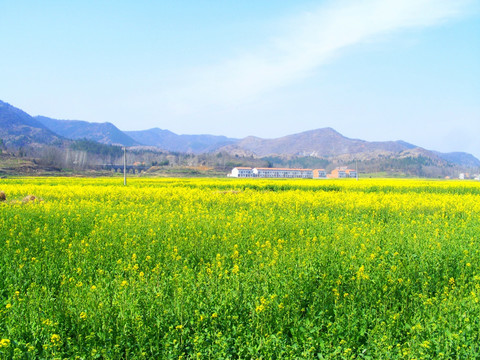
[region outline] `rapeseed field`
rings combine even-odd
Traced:
[[[401,180],[359,180],[131,179],[126,187],[117,179],[47,178],[2,179],[0,186],[8,198],[0,204],[0,358],[5,359],[344,359],[471,359],[480,357],[480,182]]]

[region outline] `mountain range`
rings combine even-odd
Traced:
[[[98,123],[76,120],[57,120],[42,116],[37,116],[33,118],[44,126],[57,134],[68,139],[87,139],[110,145],[117,144],[125,146],[131,146],[140,145],[136,141],[120,130],[114,125],[108,122],[102,123]]]
[[[5,147],[15,147],[19,148],[25,146],[38,146],[46,144],[50,145],[62,143],[64,139],[35,119],[23,111],[11,105],[0,100],[0,137]]]
[[[443,153],[424,149],[415,145],[402,141],[369,142],[364,140],[348,138],[331,128],[323,128],[272,139],[264,139],[252,136],[240,139],[211,135],[178,135],[170,131],[157,128],[139,131],[122,131],[110,123],[94,123],[77,120],[59,120],[41,116],[33,117],[21,110],[0,100],[0,136],[5,146],[17,147],[46,144],[50,145],[63,144],[75,139],[87,139],[106,144],[140,147],[153,147],[166,151],[199,154],[217,152],[227,153],[231,155],[255,157],[310,157],[334,159],[349,161],[354,159],[365,160],[384,158],[427,157],[440,167],[452,164],[468,167],[480,167],[480,160],[470,154],[462,152]]]
[[[285,155],[327,157],[349,154],[354,154],[369,153],[377,151],[388,152],[400,152],[409,149],[415,148],[417,146],[401,141],[369,142],[362,140],[347,138],[330,127],[303,132],[274,139],[266,139],[250,136],[239,141],[223,149],[231,151],[245,151],[260,157],[276,155],[280,154]]]

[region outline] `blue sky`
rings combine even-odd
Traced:
[[[430,0],[242,1],[234,0],[212,1],[43,1],[1,0],[0,5],[0,98],[32,114],[62,119],[77,119],[95,122],[111,122],[123,130],[140,130],[157,127],[185,134],[209,133],[239,138],[250,135],[271,138],[329,126],[349,137],[380,141],[401,139],[429,149],[444,151],[467,151],[480,158],[480,2],[476,0]]]

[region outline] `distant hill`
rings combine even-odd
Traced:
[[[125,131],[125,133],[138,142],[144,145],[153,146],[170,151],[179,152],[195,153],[196,154],[210,152],[214,151],[221,147],[237,142],[238,140],[223,136],[207,135],[178,135],[168,130],[164,130],[157,128],[140,131]]]
[[[463,153],[443,153],[427,150],[409,143],[402,141],[368,142],[364,140],[347,138],[331,128],[323,128],[272,139],[264,139],[251,136],[219,149],[232,155],[264,157],[279,157],[305,156],[351,161],[355,159],[365,161],[383,158],[388,159],[399,159],[423,157],[436,166],[448,166],[448,163],[466,167],[480,167],[480,161],[471,154]]]
[[[112,124],[108,122],[102,123],[98,123],[76,120],[59,120],[41,116],[37,116],[34,118],[46,127],[57,134],[69,139],[86,139],[96,141],[105,144],[132,146],[140,144],[120,130]]]
[[[274,139],[263,139],[251,136],[243,139],[232,145],[221,150],[230,151],[241,150],[252,153],[260,157],[276,155],[288,155],[305,156],[326,157],[337,156],[345,154],[351,154],[368,153],[376,151],[399,152],[416,147],[403,141],[369,142],[362,140],[347,138],[331,128],[323,128],[321,129],[313,130]]]
[[[51,145],[61,145],[65,140],[50,130],[38,121],[23,111],[7,103],[0,100],[0,136],[5,146],[17,148],[23,147],[28,145],[31,146],[46,144]]]
[[[457,164],[461,164],[462,166],[473,167],[480,167],[480,160],[468,153],[462,152],[455,152],[447,153],[433,152],[436,154],[441,158],[449,162]]]

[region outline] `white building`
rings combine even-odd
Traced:
[[[313,169],[299,169],[277,168],[254,168],[253,173],[255,177],[264,178],[313,178]]]
[[[234,167],[228,177],[245,178],[299,178],[310,179],[314,178],[319,179],[323,179],[327,178],[327,172],[323,169],[301,169],[279,168],[261,168],[239,167]]]
[[[230,177],[234,177],[243,178],[253,177],[253,169],[250,167],[236,167],[232,169],[231,174],[229,174]]]

